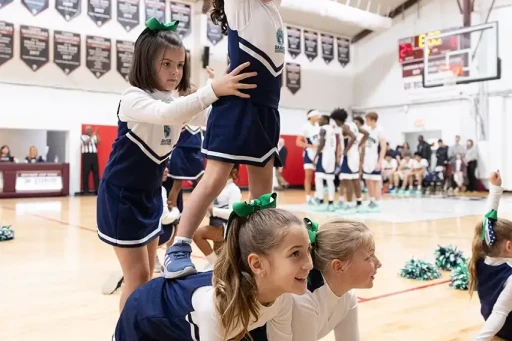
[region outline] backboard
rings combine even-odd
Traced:
[[[501,79],[501,65],[498,48],[498,22],[493,22],[480,25],[454,29],[440,34],[426,36],[424,45],[423,82],[423,87],[428,88],[493,80]]]

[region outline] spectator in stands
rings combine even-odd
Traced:
[[[410,147],[411,146],[407,143],[409,142],[404,142],[403,146],[402,144],[401,158],[403,159],[405,154],[408,154],[410,157],[412,154]]]
[[[11,155],[9,146],[5,145],[3,145],[0,150],[0,162],[15,162],[15,158],[12,156]]]
[[[101,141],[97,131],[93,132],[92,127],[87,125],[85,129],[85,134],[81,136],[82,146],[81,144],[82,160],[81,164],[82,168],[82,194],[89,193],[89,175],[91,171],[93,174],[94,190],[94,194],[97,194],[99,183],[99,167],[98,162],[97,147]]]
[[[456,135],[455,138],[455,144],[449,148],[449,156],[450,162],[456,161],[455,160],[456,154],[459,154],[464,158],[466,151],[466,147],[460,144],[460,139],[461,139],[459,135]]]
[[[36,147],[35,146],[31,146],[29,150],[28,156],[25,158],[25,162],[28,163],[34,163],[41,162],[45,162],[45,161],[38,153],[38,151]]]
[[[418,136],[418,142],[417,151],[421,156],[421,158],[427,160],[429,166],[431,164],[431,160],[432,152],[430,144],[425,141],[423,135],[419,135],[421,136]]]
[[[472,192],[477,190],[477,181],[476,177],[477,161],[478,156],[476,146],[475,148],[473,140],[469,139],[467,141],[467,147],[464,159],[467,165],[467,169],[468,185],[467,190]]]
[[[448,146],[444,145],[443,140],[439,138],[438,143],[438,148],[436,151],[436,166],[441,166],[445,167],[448,163],[449,162],[449,158],[448,156],[449,150]]]

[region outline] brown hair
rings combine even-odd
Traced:
[[[259,311],[257,297],[257,288],[254,276],[248,264],[248,256],[252,253],[263,255],[268,255],[282,242],[292,224],[304,226],[304,222],[292,213],[281,209],[265,209],[253,213],[247,217],[235,217],[230,224],[224,245],[221,250],[213,271],[213,284],[217,311],[220,315],[222,324],[225,330],[224,339],[236,329],[242,326],[242,330],[233,340],[241,340],[248,332],[248,327],[252,318],[257,319]]]
[[[156,58],[161,58],[167,48],[176,49],[185,49],[185,59],[183,69],[183,75],[181,80],[176,89],[178,92],[182,92],[190,87],[190,65],[189,54],[186,50],[181,39],[176,32],[168,31],[153,31],[146,28],[137,39],[135,43],[132,66],[129,75],[129,83],[133,86],[149,92],[153,92],[159,89],[156,73],[153,66]]]
[[[228,28],[228,24],[226,15],[224,9],[224,0],[211,0],[211,3],[213,7],[210,16],[213,23],[220,26],[223,34],[227,35]]]
[[[338,259],[342,261],[350,261],[357,250],[362,247],[370,249],[374,249],[374,244],[371,232],[367,226],[360,222],[337,218],[327,222],[321,226],[317,234],[315,243],[312,252],[312,257],[314,268],[322,272],[326,271],[333,260]]]
[[[365,117],[375,121],[379,120],[378,119],[378,114],[375,112],[371,112],[367,113]]]
[[[468,271],[470,276],[469,281],[469,293],[471,297],[473,293],[477,288],[478,283],[477,276],[477,262],[487,256],[495,257],[499,257],[502,244],[507,241],[512,241],[512,221],[504,219],[500,219],[494,223],[493,228],[496,242],[490,247],[482,238],[483,221],[478,222],[475,228],[472,246],[472,256],[468,265]]]

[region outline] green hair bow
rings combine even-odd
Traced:
[[[494,224],[498,219],[497,212],[495,209],[491,209],[484,217],[483,222],[481,239],[486,242],[487,246],[492,246],[495,242]]]
[[[276,208],[277,200],[277,193],[270,193],[263,195],[259,198],[253,200],[249,202],[244,201],[242,202],[238,202],[233,204],[233,210],[230,215],[224,232],[224,239],[226,239],[228,232],[229,227],[231,226],[232,220],[236,217],[246,217],[257,211],[264,209],[272,208]]]
[[[306,225],[310,241],[311,244],[314,244],[316,241],[317,234],[319,229],[319,227],[318,223],[313,221],[308,218],[304,218],[304,221]]]
[[[176,31],[178,27],[179,21],[172,21],[168,23],[163,23],[154,17],[152,17],[146,21],[146,26],[149,30],[154,31],[171,31],[175,32]]]

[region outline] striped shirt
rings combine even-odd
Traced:
[[[90,136],[86,134],[85,134],[81,136],[82,143],[81,148],[81,152],[84,153],[97,153],[97,136],[93,135],[94,136]],[[88,143],[86,142],[91,141]]]

